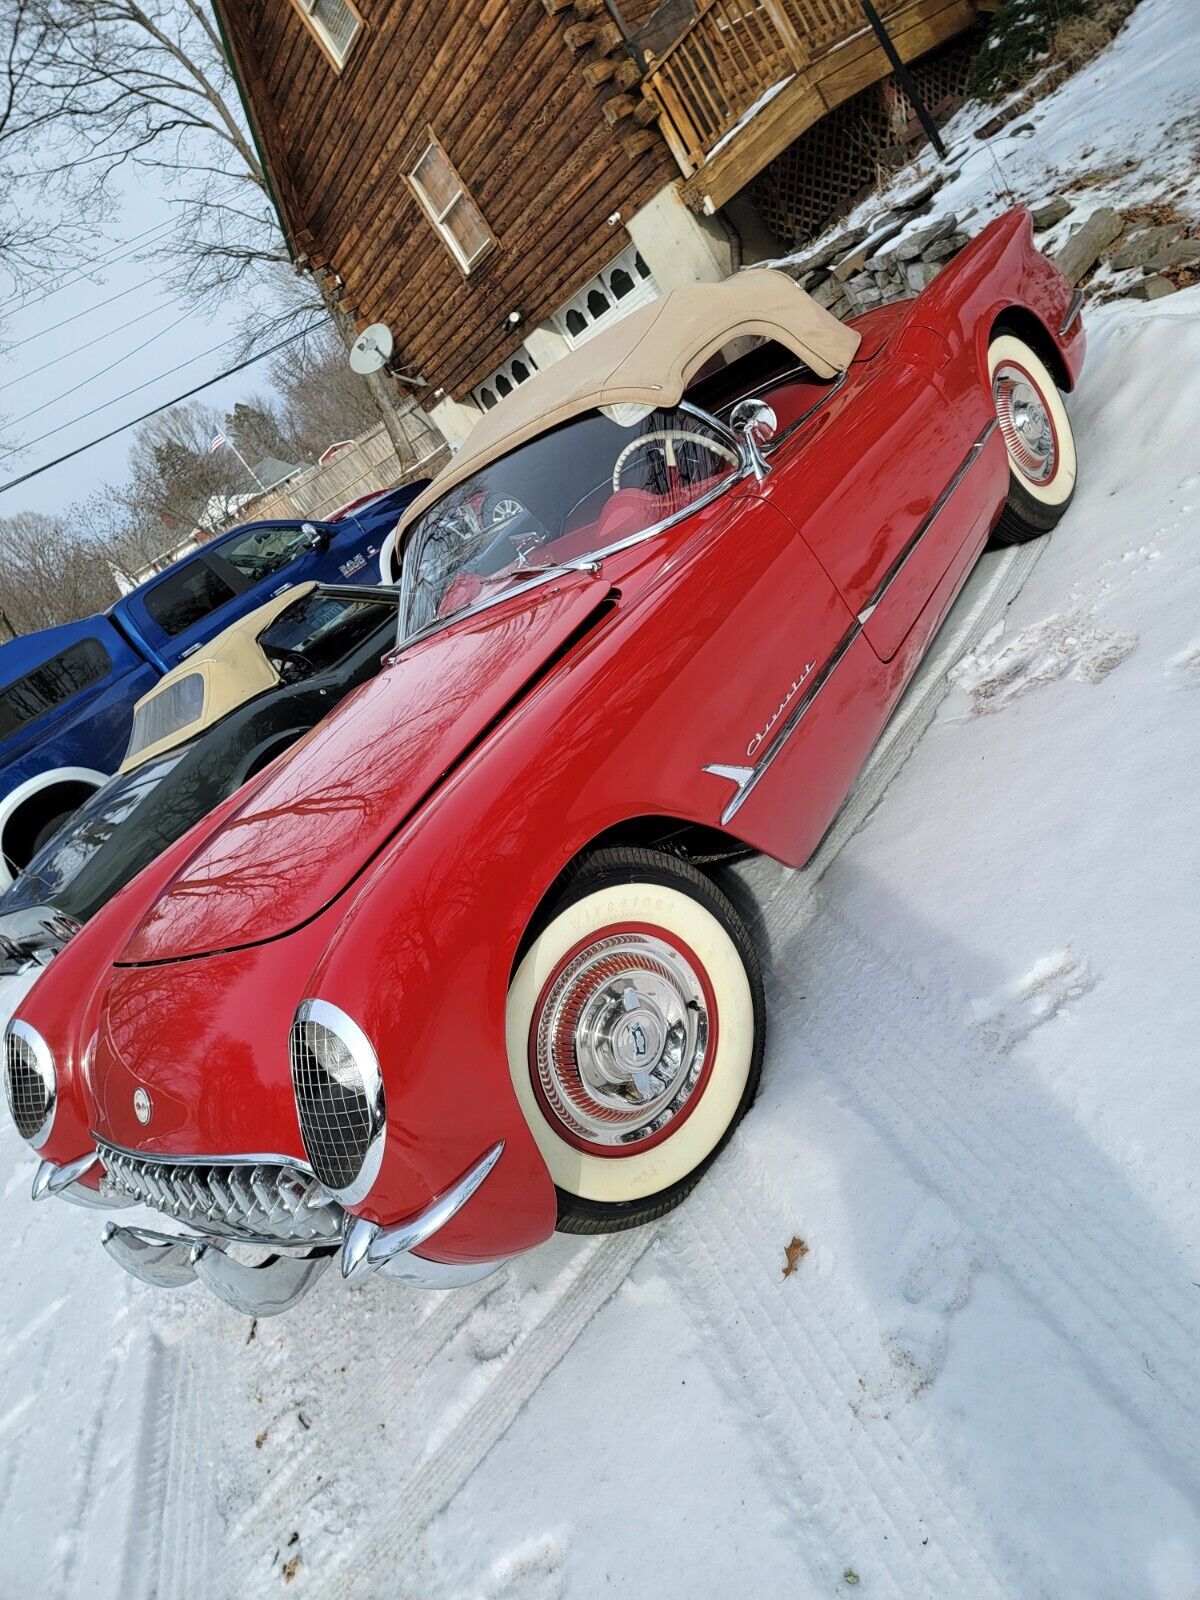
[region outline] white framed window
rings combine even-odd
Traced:
[[[424,147],[408,174],[409,180],[423,209],[463,272],[467,275],[496,242],[482,215],[433,132],[429,129]]]
[[[291,0],[335,69],[340,70],[364,27],[363,19],[351,0]]]
[[[489,410],[538,370],[536,361],[523,344],[512,356],[471,392],[471,397],[483,412]]]
[[[630,312],[659,297],[662,291],[636,247],[630,244],[620,255],[554,314],[554,324],[570,346],[577,347]]]

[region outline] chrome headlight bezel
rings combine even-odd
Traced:
[[[9,1113],[18,1132],[33,1149],[38,1150],[45,1145],[53,1128],[58,1102],[56,1069],[52,1052],[38,1031],[23,1019],[11,1019],[4,1030],[4,1087]],[[12,1039],[20,1040],[32,1058],[32,1063],[45,1089],[46,1109],[42,1121],[33,1134],[25,1134],[22,1130],[13,1102],[9,1066],[10,1043]]]
[[[381,1167],[386,1139],[386,1102],[382,1075],[374,1048],[364,1031],[354,1019],[332,1003],[318,999],[307,999],[297,1008],[289,1034],[289,1055],[293,1092],[302,1140],[311,1169],[327,1191],[344,1206],[364,1200],[374,1185]],[[297,1073],[295,1043],[297,1031],[311,1024],[334,1035],[344,1048],[358,1075],[367,1119],[367,1135],[363,1157],[356,1176],[350,1183],[339,1186],[327,1182],[322,1173],[326,1166],[323,1154],[310,1148]],[[310,1040],[306,1048],[314,1050]]]

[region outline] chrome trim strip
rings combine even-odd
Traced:
[[[1059,337],[1064,336],[1079,317],[1083,300],[1083,291],[1077,288],[1072,295],[1065,315],[1059,329]]]
[[[504,1150],[504,1140],[498,1141],[459,1179],[413,1218],[386,1228],[358,1217],[347,1230],[342,1248],[341,1269],[344,1278],[351,1279],[380,1269],[404,1282],[422,1283],[430,1287],[446,1286],[432,1280],[445,1275],[437,1270],[445,1265],[411,1255],[412,1251],[445,1226],[474,1194],[498,1162]],[[463,1264],[473,1276],[458,1278],[457,1282],[471,1282],[497,1269],[501,1262]]]
[[[980,455],[999,424],[993,416],[983,429],[917,529],[875,590],[870,600],[838,642],[829,658],[787,718],[768,750],[750,769],[719,764],[705,766],[703,771],[735,782],[735,793],[721,815],[722,825],[727,825],[737,813],[785,745],[845,654],[861,633],[865,624],[905,565]],[[734,773],[746,774],[739,778]]]
[[[145,1149],[136,1149],[119,1145],[92,1130],[92,1135],[101,1151],[105,1149],[140,1162],[149,1162],[167,1165],[197,1165],[228,1166],[245,1164],[256,1165],[276,1165],[288,1167],[315,1178],[312,1168],[304,1158],[276,1153],[201,1154],[167,1154]]]
[[[992,417],[970,448],[952,477],[940,493],[927,514],[878,584],[859,619],[863,621],[879,605],[891,584],[899,577],[905,565],[940,514],[998,427],[998,419]]]
[[[358,1068],[367,1105],[370,1129],[364,1158],[354,1182],[339,1189],[324,1184],[326,1191],[344,1205],[364,1200],[377,1178],[382,1161],[386,1134],[386,1105],[382,1074],[374,1047],[359,1024],[343,1010],[329,1002],[314,998],[303,1001],[296,1011],[292,1026],[313,1022],[327,1029],[342,1041]],[[297,1096],[296,1106],[302,1141],[305,1135]],[[293,1091],[295,1097],[295,1078],[293,1070]]]

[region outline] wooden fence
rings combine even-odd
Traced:
[[[344,505],[363,496],[395,487],[403,481],[435,471],[447,458],[445,446],[431,433],[422,442],[427,454],[407,466],[402,465],[383,424],[361,436],[325,466],[311,468],[241,509],[237,521],[298,517],[321,521]]]

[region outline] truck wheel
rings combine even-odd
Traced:
[[[754,1099],[762,1064],[765,1006],[760,968],[748,931],[731,902],[696,867],[663,853],[634,847],[593,851],[570,872],[546,910],[512,981],[506,1010],[509,1066],[520,1103],[557,1188],[559,1230],[574,1233],[608,1233],[646,1223],[674,1208],[698,1182]]]

